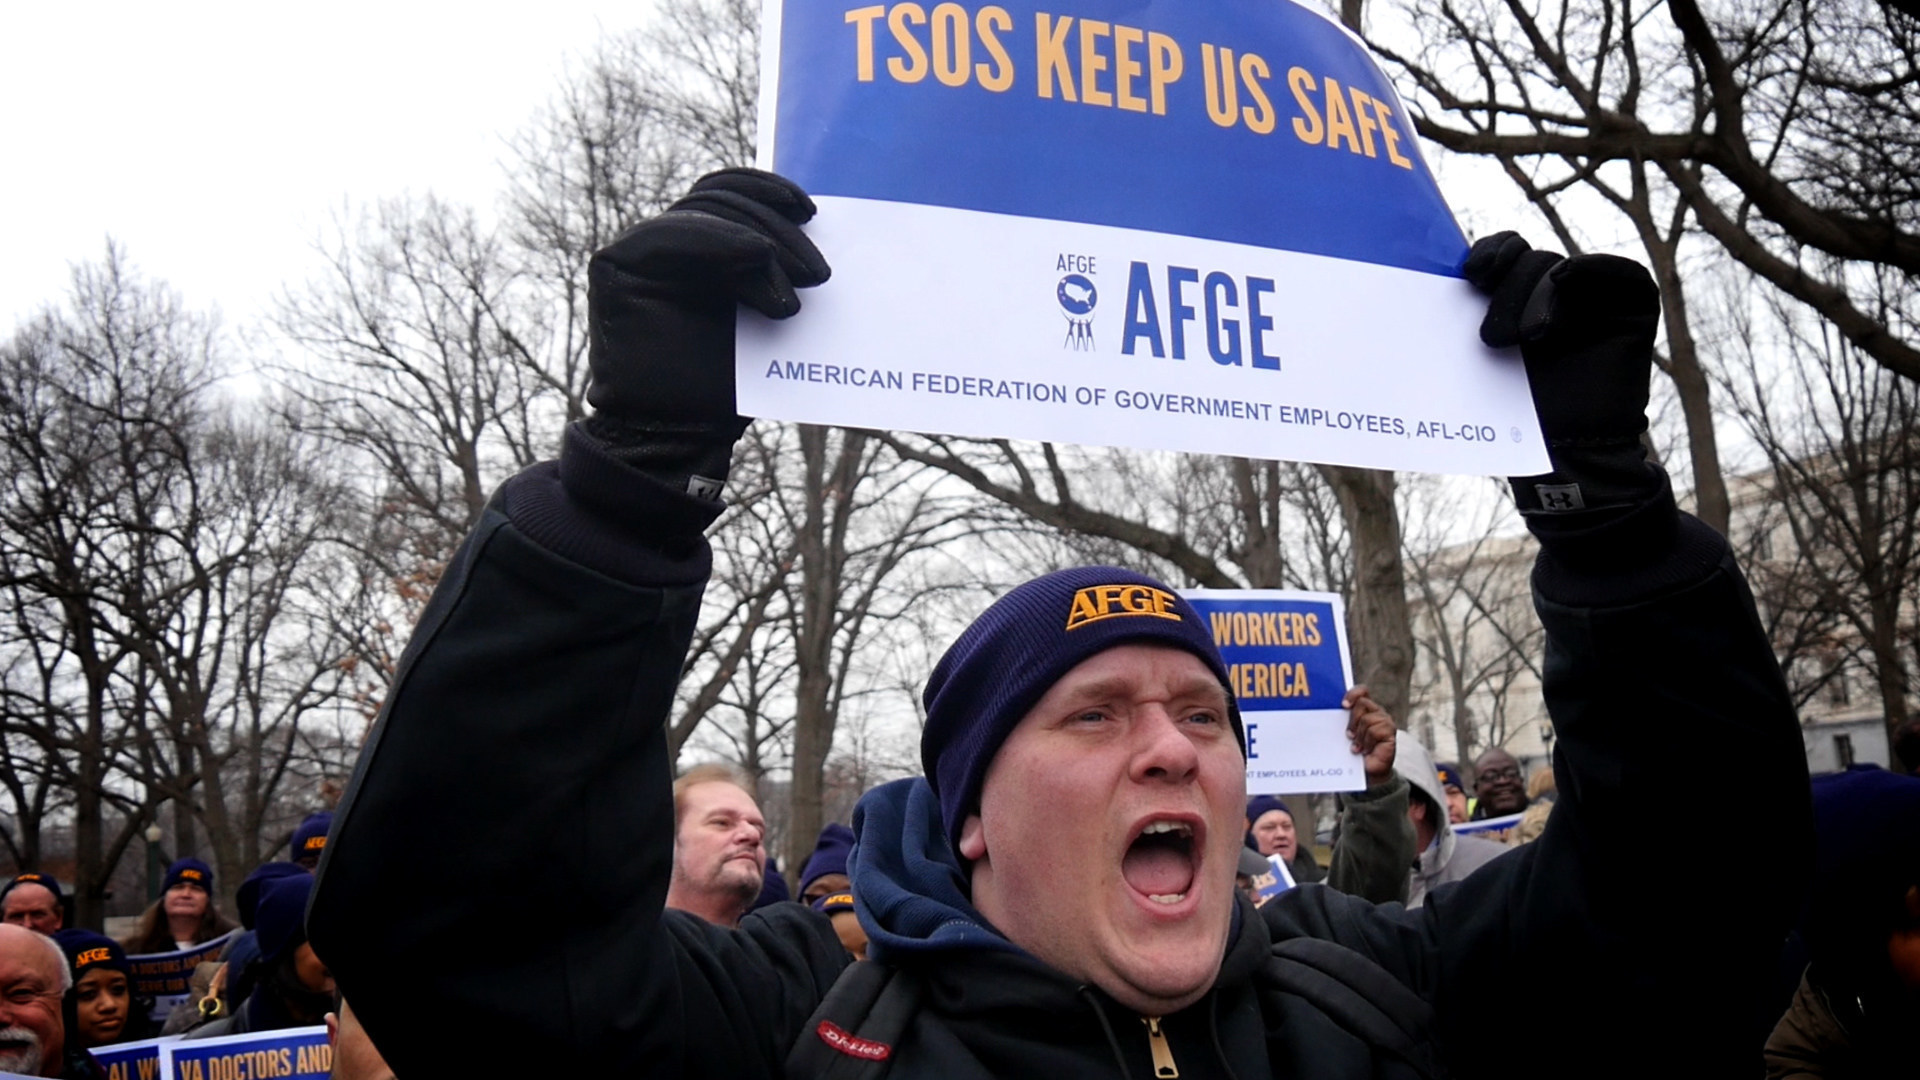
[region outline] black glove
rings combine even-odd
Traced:
[[[1555,472],[1511,479],[1515,500],[1535,534],[1563,555],[1586,562],[1624,556],[1670,532],[1672,494],[1664,472],[1649,462],[1639,436],[1646,430],[1652,351],[1660,313],[1658,290],[1644,266],[1610,254],[1565,257],[1533,249],[1514,232],[1502,232],[1475,242],[1462,270],[1468,281],[1491,297],[1480,337],[1494,348],[1519,345]]]
[[[826,282],[831,269],[798,226],[812,219],[816,208],[807,194],[785,178],[755,169],[733,168],[706,175],[663,214],[638,224],[595,254],[589,266],[590,403],[595,409],[584,429],[617,458],[701,499],[716,500],[730,464],[732,447],[749,422],[735,413],[734,338],[737,305],[745,303],[773,319],[791,316],[802,307],[796,290]]]
[[[1568,259],[1556,253],[1534,250],[1515,232],[1502,232],[1475,242],[1462,270],[1468,281],[1491,297],[1481,328],[1482,341],[1492,347],[1520,346],[1544,433],[1550,445],[1635,440],[1645,429],[1653,346],[1660,313],[1658,289],[1645,268],[1632,260],[1610,255],[1583,255]]]

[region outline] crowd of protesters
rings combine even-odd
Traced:
[[[163,1036],[190,1040],[325,1025],[334,1050],[334,1076],[356,1080],[381,1080],[392,1076],[339,995],[329,971],[306,939],[305,912],[332,815],[321,811],[304,819],[290,838],[290,860],[261,864],[236,889],[237,923],[218,910],[212,869],[199,858],[185,857],[167,867],[159,898],[142,913],[130,935],[118,940],[90,930],[66,927],[66,901],[57,879],[37,872],[21,873],[0,889],[0,1010],[0,1072],[91,1080],[107,1080],[92,1050]],[[189,994],[164,1016],[155,1015],[155,997],[141,992],[135,980],[135,961],[189,952],[205,945],[213,955],[192,970]]]
[[[1556,471],[1513,481],[1513,495],[1543,550],[1532,580],[1548,641],[1543,694],[1559,735],[1552,768],[1534,772],[1497,746],[1462,769],[1401,732],[1361,686],[1347,692],[1348,738],[1365,766],[1365,789],[1344,794],[1325,865],[1294,803],[1245,791],[1246,736],[1217,647],[1193,608],[1162,582],[1118,567],[1063,569],[1015,588],[979,614],[927,677],[921,776],[880,786],[820,835],[791,892],[765,850],[766,823],[747,780],[715,765],[671,777],[663,728],[709,567],[703,531],[716,518],[734,439],[732,336],[739,304],[784,319],[829,271],[805,233],[812,200],[770,173],[727,169],[596,256],[590,270],[594,415],[569,429],[560,462],[530,469],[504,486],[435,594],[336,819],[303,822],[286,861],[258,867],[238,890],[238,930],[218,913],[207,864],[183,858],[127,943],[65,928],[58,882],[26,873],[7,886],[0,937],[0,1070],[89,1077],[89,1050],[149,1033],[127,956],[228,939],[164,1029],[191,1038],[328,1023],[341,1075],[440,1075],[698,1076],[939,1075],[1535,1076],[1616,1075],[1910,1076],[1920,1013],[1920,778],[1866,769],[1808,782],[1793,707],[1726,541],[1683,512],[1642,444],[1659,295],[1643,267],[1610,256],[1559,257],[1504,233],[1476,243],[1463,274],[1489,297],[1484,342],[1520,346]],[[1698,841],[1656,881],[1641,875],[1642,815],[1672,788],[1670,743],[1681,734],[1708,748],[1747,794],[1704,806]]]

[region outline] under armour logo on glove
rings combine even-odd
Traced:
[[[1579,484],[1535,484],[1535,491],[1540,501],[1541,509],[1548,512],[1568,512],[1582,510],[1586,507]]]

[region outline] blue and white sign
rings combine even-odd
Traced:
[[[1250,795],[1361,790],[1366,787],[1363,760],[1352,752],[1347,734],[1348,712],[1340,704],[1352,681],[1351,660],[1345,636],[1344,602],[1338,594],[1276,590],[1190,590],[1181,592],[1208,623],[1226,665],[1247,735],[1247,788]]]
[[[331,1073],[332,1053],[324,1025],[236,1035],[165,1042],[160,1048],[160,1076],[165,1080],[262,1080],[266,1078],[326,1077]]]
[[[742,413],[824,423],[1233,454],[1441,472],[1526,474],[1548,467],[1518,358],[1483,348],[1476,333],[1485,303],[1457,274],[1468,246],[1419,154],[1410,116],[1359,41],[1317,11],[1282,0],[1073,0],[1067,3],[821,5],[768,0],[763,28],[762,162],[810,190],[821,210],[808,229],[834,266],[833,280],[803,296],[804,312],[782,323],[743,313],[736,360]]]
[[[90,1052],[110,1080],[156,1080],[159,1074],[159,1058],[161,1045],[179,1041],[180,1035],[93,1047]]]

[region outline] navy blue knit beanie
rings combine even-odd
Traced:
[[[268,862],[256,868],[243,881],[236,893],[236,905],[243,928],[250,930],[255,929],[255,918],[261,890],[266,882],[288,876],[311,873],[305,868],[293,862]]]
[[[180,859],[171,864],[166,873],[163,885],[163,891],[183,883],[195,886],[209,893],[212,892],[213,873],[209,865],[200,859],[189,856]]]
[[[320,811],[307,816],[294,831],[290,841],[289,861],[297,862],[304,857],[317,859],[323,852],[334,815],[328,811]]]
[[[57,904],[64,904],[64,895],[58,881],[50,875],[37,872],[24,872],[8,881],[4,887],[0,887],[0,899],[2,899],[16,887],[23,884],[36,884],[48,889],[53,895]]]
[[[803,868],[800,881],[800,888],[803,893],[819,877],[829,874],[847,875],[848,856],[854,844],[854,834],[848,826],[832,822],[824,828],[819,836],[814,850]]]
[[[76,981],[91,970],[105,968],[131,976],[131,964],[123,947],[112,938],[85,929],[67,928],[53,933],[52,938],[60,945],[68,960],[70,969]]]
[[[314,880],[313,875],[302,873],[263,882],[255,914],[255,932],[262,959],[270,964],[277,962],[307,940],[304,925],[305,912]]]
[[[987,768],[1014,727],[1060,678],[1080,663],[1107,649],[1126,644],[1159,644],[1186,650],[1205,662],[1232,698],[1230,679],[1207,626],[1192,606],[1161,582],[1133,571],[1111,567],[1084,567],[1055,572],[1023,584],[1000,598],[965,630],[937,664],[922,694],[927,713],[921,749],[924,772],[939,801],[947,837],[957,852],[962,824],[976,805]],[[1244,752],[1244,736],[1237,708],[1230,708],[1231,724]]]

